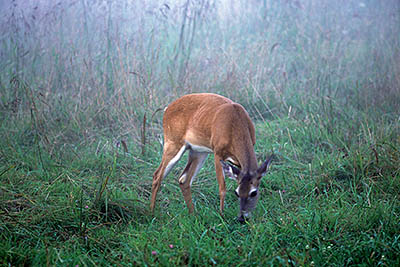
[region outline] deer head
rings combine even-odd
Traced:
[[[221,160],[221,165],[222,165],[225,176],[233,179],[237,181],[238,186],[235,190],[235,195],[238,197],[240,205],[240,210],[238,218],[239,222],[243,223],[249,216],[251,212],[255,208],[259,198],[259,186],[261,178],[265,175],[273,157],[269,157],[257,170],[253,171],[242,171],[238,168]]]

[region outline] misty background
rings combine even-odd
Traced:
[[[129,133],[138,138],[144,115],[158,122],[162,115],[153,113],[181,95],[193,92],[214,92],[223,94],[243,104],[255,120],[271,119],[288,113],[302,115],[305,106],[312,108],[315,101],[344,105],[350,117],[352,108],[382,110],[387,113],[398,113],[400,74],[400,3],[396,0],[341,0],[337,1],[295,0],[229,0],[133,1],[123,0],[117,1],[77,0],[57,1],[19,0],[9,1],[1,0],[0,5],[1,46],[0,55],[0,86],[3,111],[27,115],[33,102],[46,124],[57,124],[62,120],[64,127],[74,121],[80,125],[79,135],[91,128],[107,128],[113,135],[122,136]],[[337,112],[339,119],[345,118],[341,106]]]
[[[400,0],[160,0],[0,0],[0,266],[141,266],[211,266],[224,264],[231,266],[350,266],[400,266]],[[260,181],[260,199],[250,221],[243,225],[236,223],[238,200],[234,193],[237,183],[227,180],[224,217],[218,212],[219,200],[213,160],[210,156],[192,186],[196,215],[189,216],[176,178],[185,168],[185,160],[180,161],[163,183],[154,214],[149,211],[153,174],[162,158],[162,112],[168,104],[182,95],[195,92],[212,92],[227,96],[245,107],[255,125],[257,138],[255,153],[260,161],[273,154],[274,158],[267,176]]]

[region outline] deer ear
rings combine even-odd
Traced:
[[[265,175],[268,170],[270,165],[272,161],[273,156],[269,156],[271,157],[268,157],[266,161],[264,162],[263,163],[258,169],[257,171],[259,175],[260,173],[260,178]]]
[[[225,176],[229,177],[229,178],[237,180],[240,173],[240,169],[225,162],[221,160],[220,161]]]

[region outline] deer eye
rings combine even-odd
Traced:
[[[257,190],[253,190],[255,191],[250,192],[249,197],[253,198],[257,196]]]

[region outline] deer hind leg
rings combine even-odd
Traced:
[[[194,179],[199,171],[203,165],[209,153],[202,152],[198,152],[191,150],[190,151],[187,164],[179,179],[179,185],[183,194],[185,202],[187,206],[190,214],[194,211],[194,207],[192,202],[191,189],[191,185]]]
[[[153,175],[152,192],[150,207],[152,213],[154,210],[157,194],[161,184],[163,178],[168,175],[171,170],[180,159],[186,150],[186,145],[179,145],[172,143],[166,142],[164,145],[162,160],[159,166]]]

